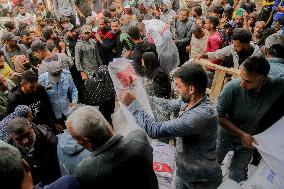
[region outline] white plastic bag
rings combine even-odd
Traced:
[[[244,182],[240,183],[242,188],[245,189],[283,189],[284,185],[283,184],[283,180],[281,180],[280,175],[276,174],[276,172],[269,167],[267,163],[263,160],[262,160],[258,166],[255,172],[251,178]]]
[[[218,188],[219,189],[242,189],[242,187],[236,182],[230,179],[228,179],[224,181]]]
[[[254,137],[258,144],[258,145],[255,146],[261,155],[264,160],[268,165],[270,167],[281,177],[282,181],[282,188],[284,188],[284,139],[283,135],[284,131],[284,117],[281,118],[281,119],[272,126],[265,131],[255,136]]]
[[[154,118],[149,102],[146,92],[143,86],[141,78],[138,77],[133,68],[130,61],[124,58],[113,59],[113,62],[110,62],[108,69],[114,85],[117,95],[122,90],[132,90],[136,96],[137,100],[141,105],[146,113]],[[153,148],[153,166],[158,179],[159,184],[159,188],[164,189],[170,189],[174,188],[175,178],[175,148],[167,144],[162,143],[154,141],[151,141],[151,145]],[[124,104],[120,103],[120,109],[113,114],[113,125],[116,132],[120,133],[125,136],[130,132],[137,129],[141,129],[136,122],[134,118],[128,109]]]
[[[80,25],[80,21],[77,11],[76,14],[76,26],[80,26],[81,24]]]
[[[254,136],[254,137],[257,142],[255,146],[261,155],[262,156],[262,160],[258,166],[254,174],[248,180],[241,183],[242,188],[247,189],[283,189],[284,187],[284,139],[283,135],[284,131],[284,116],[279,121],[265,131],[259,134]]]
[[[158,55],[160,62],[161,67],[163,68],[165,72],[169,74],[172,70],[176,68],[179,64],[180,63],[178,50],[172,39],[172,35],[170,30],[170,26],[164,22],[160,20],[154,19],[150,20],[144,20],[143,23],[145,24],[146,36],[149,42],[155,44]]]
[[[143,86],[141,78],[138,77],[134,70],[132,66],[131,61],[124,58],[117,58],[119,59],[114,59],[112,63],[111,61],[108,67],[111,78],[113,82],[116,93],[118,94],[123,90],[131,90],[135,95],[136,96],[137,100],[141,105],[148,115],[154,117],[152,112],[146,92]],[[116,125],[119,125],[119,119],[122,119],[123,125],[128,128],[123,128],[123,133],[126,134],[130,132],[135,129],[140,128],[137,124],[132,115],[128,109],[124,104],[120,103],[120,110],[122,111],[123,115],[118,114],[116,118]],[[127,125],[125,122],[124,117],[125,117],[127,121]]]
[[[175,177],[176,167],[175,162],[176,151],[174,147],[168,144],[163,143],[154,141],[153,142],[152,140],[151,145],[153,148],[153,168],[155,172],[158,179],[160,189],[164,188],[165,189],[170,189],[174,188],[175,182]]]

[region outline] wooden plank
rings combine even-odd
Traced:
[[[226,72],[225,70],[217,69],[215,72],[215,73],[211,89],[209,97],[212,103],[215,104],[217,103],[217,101],[219,94],[220,94],[223,87],[223,85],[225,78]]]

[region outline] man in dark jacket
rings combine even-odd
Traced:
[[[41,182],[34,187],[33,180],[31,174],[31,167],[27,164],[26,160],[22,159],[21,154],[19,150],[13,146],[4,142],[0,141],[0,172],[1,184],[1,188],[18,189],[31,189],[29,188],[38,189],[79,189],[80,187],[78,181],[74,177],[69,175],[62,177],[51,184],[43,187]]]
[[[34,183],[38,183],[40,182],[44,185],[49,184],[54,181],[60,177],[60,171],[56,153],[57,145],[57,137],[53,134],[47,126],[43,125],[36,125],[32,124],[25,118],[17,117],[9,123],[7,128],[11,137],[10,143],[17,148],[21,153],[22,158],[25,159],[31,168],[31,171]]]
[[[17,106],[20,105],[25,105],[29,106],[32,110],[33,115],[34,117],[34,121],[32,121],[36,124],[44,124],[48,126],[53,126],[52,123],[55,117],[54,116],[51,105],[48,99],[48,96],[45,90],[42,86],[38,84],[38,78],[36,74],[31,71],[27,71],[23,73],[21,80],[21,84],[17,87],[13,89],[13,93],[9,98],[7,109],[7,113],[12,113]],[[60,125],[56,125],[57,128],[58,126],[58,130],[60,129]]]
[[[144,75],[143,71],[142,62],[142,55],[146,52],[152,52],[156,54],[157,55],[156,49],[154,45],[150,44],[148,41],[144,41],[141,37],[141,35],[138,27],[134,26],[133,26],[129,28],[128,33],[132,42],[134,43],[134,47],[131,53],[130,57],[133,61],[134,68],[137,74],[142,75]]]
[[[158,184],[156,176],[153,170],[153,159],[152,148],[148,142],[146,134],[141,130],[134,130],[125,137],[114,133],[111,126],[97,109],[91,106],[85,106],[74,111],[67,120],[67,127],[72,137],[81,145],[94,153],[89,157],[80,162],[75,170],[75,175],[83,189],[95,188],[100,189],[111,189],[115,188],[132,189],[158,189]]]

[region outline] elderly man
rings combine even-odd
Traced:
[[[11,137],[10,143],[17,148],[18,148],[21,153],[22,157],[26,160],[31,168],[31,172],[35,183],[42,182],[43,185],[49,184],[55,180],[60,177],[60,171],[58,162],[57,157],[57,136],[53,135],[47,126],[43,125],[39,125],[31,124],[28,119],[24,118],[17,117],[10,122],[7,127],[9,133]]]
[[[245,22],[244,16],[246,15],[246,11],[244,9],[240,8],[236,11],[236,14],[233,22],[236,29],[237,28],[243,28],[244,26],[244,20]]]
[[[260,42],[261,38],[260,40],[260,35],[263,30],[265,29],[266,25],[264,21],[257,21],[255,24],[252,37],[254,43],[256,43]]]
[[[120,94],[120,99],[128,108],[134,117],[139,126],[152,138],[177,137],[177,176],[176,189],[182,189],[197,188],[195,189],[209,188],[216,189],[222,180],[221,170],[216,158],[216,141],[218,122],[217,114],[214,109],[210,101],[207,97],[205,93],[208,79],[205,71],[201,65],[192,63],[183,66],[174,73],[174,77],[177,90],[181,97],[181,99],[168,100],[155,97],[150,97],[150,100],[157,106],[166,111],[170,111],[175,113],[179,113],[178,117],[172,120],[161,122],[157,121],[146,113],[138,102],[133,94],[129,92],[124,92]]]
[[[75,175],[83,189],[90,189],[94,187],[101,189],[122,188],[129,189],[133,188],[140,189],[158,189],[157,179],[153,170],[153,158],[152,149],[143,130],[136,130],[130,133],[125,137],[114,133],[111,126],[102,115],[95,107],[85,106],[74,111],[67,120],[67,128],[74,139],[85,148],[93,152],[94,154],[79,163],[75,171]]]
[[[34,186],[33,180],[31,174],[31,167],[27,163],[27,161],[22,159],[21,154],[18,149],[7,143],[0,141],[0,169],[1,183],[1,187],[5,188],[18,189],[43,189],[42,183]],[[80,188],[79,184],[76,179],[72,176],[64,176],[53,183],[49,185],[44,187],[44,189],[78,189]]]

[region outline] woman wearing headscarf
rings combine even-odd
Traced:
[[[32,121],[33,118],[31,109],[28,106],[24,105],[18,105],[15,109],[15,111],[10,114],[3,119],[0,123],[0,140],[5,141],[3,142],[8,142],[9,138],[10,138],[9,135],[7,128],[7,126],[14,118],[18,117],[22,117],[26,118],[30,121]]]
[[[169,76],[166,73],[160,66],[159,60],[158,59],[156,55],[152,52],[147,52],[142,55],[142,65],[144,68],[145,78],[145,82],[144,86],[146,90],[148,95],[163,98],[169,99],[170,98],[171,88]]]
[[[115,105],[115,92],[113,84],[109,74],[107,66],[103,65],[101,66],[100,66],[98,70],[97,77],[90,79],[88,79],[85,83],[82,88],[82,103],[87,105],[98,106],[101,113],[103,114],[107,121],[111,123],[111,115],[114,111]]]
[[[32,70],[36,72],[37,74],[37,68],[31,64],[28,57],[25,56],[27,55],[19,55],[15,57],[14,65],[15,69],[15,73],[14,71],[15,77],[13,78],[13,82],[14,81],[16,85],[20,84],[20,79],[23,73],[24,72],[28,70]]]
[[[146,91],[149,96],[154,96],[156,97],[169,99],[170,98],[171,90],[171,85],[169,76],[166,73],[160,66],[159,60],[158,59],[156,55],[152,52],[147,52],[142,55],[142,67],[143,65],[145,71],[145,75],[144,86]],[[151,107],[155,116],[157,120],[162,121],[168,120],[169,118],[169,113],[161,110],[160,111],[157,105],[151,104],[150,100]]]

